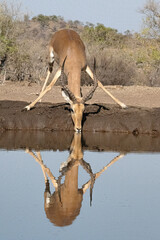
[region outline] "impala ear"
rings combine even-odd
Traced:
[[[65,89],[62,89],[62,95],[66,101],[70,104],[73,104],[73,102],[70,97],[68,93]]]

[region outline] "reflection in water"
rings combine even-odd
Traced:
[[[76,218],[79,215],[83,199],[83,195],[90,186],[90,204],[92,201],[92,191],[95,180],[110,166],[115,162],[124,156],[123,152],[113,159],[110,163],[105,166],[98,172],[93,174],[90,164],[83,160],[82,138],[81,134],[74,133],[74,136],[70,148],[70,154],[66,162],[62,163],[60,167],[60,174],[57,180],[51,171],[43,162],[40,152],[33,153],[32,151],[26,150],[40,165],[42,169],[45,181],[46,188],[44,194],[44,206],[47,218],[56,226],[66,226],[71,224]],[[89,174],[90,178],[88,182],[84,183],[80,190],[78,187],[78,169],[81,164],[82,168]],[[49,178],[55,189],[54,193],[51,195],[50,189]],[[65,179],[63,184],[61,184],[61,180],[64,175]]]

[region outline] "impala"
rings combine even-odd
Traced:
[[[86,56],[85,51],[85,47],[80,37],[75,31],[67,29],[63,29],[58,31],[53,35],[49,44],[49,66],[47,76],[40,94],[37,99],[24,108],[29,111],[52,87],[56,82],[61,75],[63,65],[64,74],[65,73],[68,79],[68,87],[64,85],[62,80],[63,89],[62,87],[62,94],[66,101],[68,101],[71,107],[72,111],[72,119],[74,124],[74,128],[76,132],[81,132],[82,126],[82,121],[84,109],[85,102],[89,100],[93,95],[93,94],[96,89],[97,85],[103,89],[111,98],[123,108],[126,108],[126,105],[117,99],[109,92],[104,87],[101,82],[97,80],[95,76],[87,64]],[[94,85],[86,96],[81,97],[81,71],[86,71],[91,78],[94,82]],[[51,71],[52,73],[53,65],[56,58],[59,63],[59,67],[53,79],[50,84],[46,87]]]

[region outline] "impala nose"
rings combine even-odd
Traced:
[[[78,133],[81,133],[81,128],[76,128],[76,132]]]

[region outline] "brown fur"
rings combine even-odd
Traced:
[[[76,97],[81,97],[80,90],[81,81],[80,83],[81,75],[81,70],[85,69],[86,65],[86,60],[85,47],[80,37],[75,31],[67,29],[65,29],[59,31],[55,33],[51,39],[49,46],[49,51],[53,51],[56,59],[58,59],[59,65],[62,66],[64,60],[67,55],[66,63],[65,61],[64,71],[68,79],[68,84],[69,88],[75,96]]]

